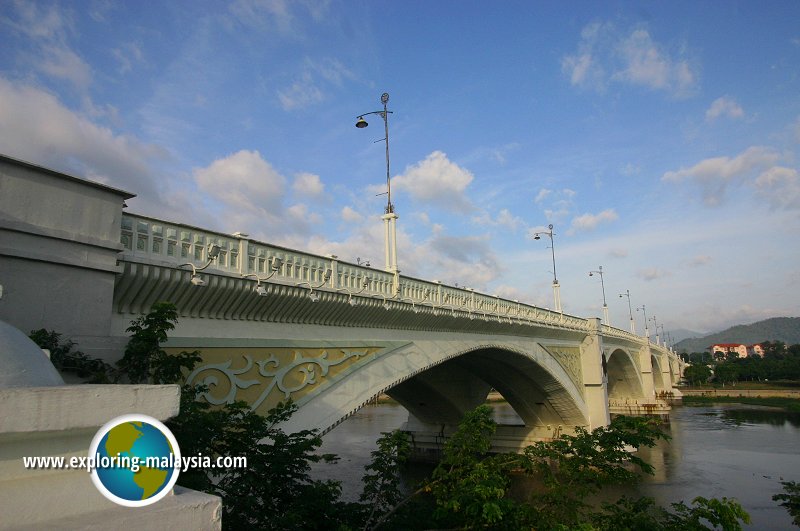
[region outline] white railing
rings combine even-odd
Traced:
[[[177,267],[183,264],[205,265],[208,261],[207,253],[209,244],[219,245],[219,255],[205,271],[240,277],[247,276],[252,279],[270,277],[269,282],[298,286],[307,285],[323,291],[331,291],[363,297],[372,297],[416,306],[432,308],[434,312],[448,312],[463,317],[513,323],[529,323],[589,332],[589,322],[585,319],[478,292],[471,289],[448,286],[438,282],[425,281],[339,260],[333,256],[326,257],[298,251],[250,239],[244,234],[227,234],[123,212],[121,235],[124,260],[145,262]],[[625,331],[603,325],[601,334],[641,342],[642,338]],[[278,264],[273,275],[272,264]]]

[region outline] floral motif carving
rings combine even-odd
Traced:
[[[240,354],[237,358],[245,360],[242,367],[233,367],[235,357],[221,362],[205,364],[197,368],[188,375],[186,383],[207,385],[208,390],[200,396],[213,405],[229,404],[237,400],[245,400],[251,403],[251,409],[256,410],[266,402],[268,407],[272,407],[277,401],[291,398],[296,400],[310,391],[309,387],[322,383],[329,375],[332,368],[354,362],[376,350],[367,348],[359,349],[338,349],[277,349],[285,352],[269,352],[266,356],[249,353]],[[256,397],[252,391],[241,393],[253,386],[260,386],[254,390],[261,391]],[[228,390],[224,392],[227,383]]]
[[[580,355],[580,349],[577,347],[553,346],[546,346],[545,348],[562,367],[581,394],[583,394],[583,383]]]

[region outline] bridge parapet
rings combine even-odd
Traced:
[[[122,219],[121,237],[123,261],[176,268],[182,264],[204,265],[208,260],[208,245],[214,244],[220,247],[219,255],[204,272],[219,276],[240,277],[250,276],[252,283],[259,283],[272,273],[269,283],[300,287],[338,293],[350,298],[355,297],[375,298],[409,305],[415,311],[424,308],[436,315],[450,311],[452,316],[473,319],[494,320],[500,323],[536,323],[569,330],[588,332],[589,328],[585,319],[478,292],[470,288],[448,286],[436,281],[426,281],[339,260],[334,256],[323,257],[253,240],[241,233],[227,234],[124,212]]]

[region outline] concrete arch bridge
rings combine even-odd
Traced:
[[[131,319],[146,313],[154,302],[168,300],[176,304],[181,318],[167,345],[167,351],[200,350],[203,361],[190,376],[190,381],[209,385],[205,398],[214,405],[244,400],[261,413],[290,397],[299,407],[286,429],[320,428],[325,433],[384,392],[409,410],[408,428],[419,445],[434,444],[455,427],[465,412],[484,402],[492,388],[503,395],[519,416],[517,425],[500,427],[494,444],[511,449],[584,426],[590,429],[607,424],[612,413],[668,413],[672,385],[680,376],[680,360],[671,351],[644,338],[600,323],[599,318],[579,318],[464,289],[423,280],[254,241],[241,234],[229,235],[125,213],[122,217],[120,271],[114,284],[112,331],[122,336]]]

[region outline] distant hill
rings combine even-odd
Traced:
[[[737,343],[752,344],[767,341],[781,341],[787,344],[800,344],[800,317],[778,317],[768,319],[747,325],[738,325],[723,331],[698,338],[689,338],[678,342],[675,346],[677,352],[701,352],[716,343]]]
[[[688,338],[697,338],[702,336],[704,334],[702,332],[694,331],[686,329],[670,329],[669,334],[672,341],[676,343]]]

